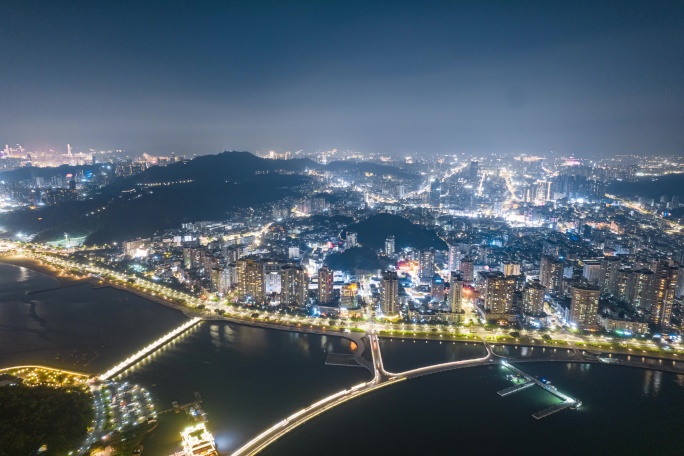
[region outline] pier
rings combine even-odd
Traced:
[[[553,414],[573,405],[572,403],[564,402],[535,413],[532,416],[536,419],[541,419]]]
[[[498,391],[498,394],[503,397],[520,391],[534,385],[535,383],[530,381],[526,381],[526,382],[516,385],[510,387],[500,391]]]
[[[502,361],[502,365],[510,370],[515,374],[524,378],[526,383],[512,386],[497,393],[501,396],[505,396],[519,391],[535,384],[540,387],[563,401],[563,402],[533,414],[534,419],[541,419],[570,407],[575,409],[582,405],[580,401],[561,392],[555,387],[539,380],[535,378],[515,367],[506,361]]]

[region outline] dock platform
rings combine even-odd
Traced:
[[[529,380],[525,382],[517,385],[512,386],[503,390],[498,391],[497,395],[498,394],[503,397],[523,390],[531,386],[535,385],[535,383]]]
[[[560,411],[573,405],[573,403],[568,402],[564,402],[535,413],[532,416],[536,419],[541,419]]]
[[[502,365],[507,368],[515,374],[525,379],[525,383],[516,385],[500,391],[497,393],[501,396],[505,396],[521,390],[529,386],[536,385],[540,387],[564,402],[535,413],[532,416],[536,419],[541,419],[560,411],[570,407],[578,408],[582,403],[578,400],[568,396],[559,391],[556,387],[549,384],[548,382],[537,379],[524,372],[507,362],[503,360]]]

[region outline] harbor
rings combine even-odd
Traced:
[[[569,396],[561,392],[547,380],[534,377],[524,372],[506,361],[502,361],[501,365],[512,373],[505,376],[516,384],[508,388],[498,391],[498,394],[503,397],[519,392],[533,386],[538,386],[564,402],[562,402],[543,410],[537,412],[532,415],[537,420],[542,419],[567,408],[574,410],[578,409],[583,404],[577,399]]]

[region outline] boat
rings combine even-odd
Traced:
[[[144,448],[144,446],[142,445],[137,445],[132,454],[133,456],[137,456],[141,455]]]
[[[154,418],[148,417],[148,418],[147,422],[149,427],[148,428],[147,433],[151,432],[156,429],[157,425],[158,427],[158,422],[156,418]]]

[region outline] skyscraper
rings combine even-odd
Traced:
[[[617,272],[621,266],[621,258],[613,256],[603,257],[601,261],[601,270],[598,283],[603,293],[617,295],[617,278],[618,276]]]
[[[544,294],[546,290],[538,280],[526,283],[523,289],[523,312],[530,315],[540,315],[543,311]]]
[[[485,280],[484,287],[484,309],[494,314],[503,314],[509,311],[512,306],[513,294],[515,287],[515,280],[514,276],[506,277],[502,272],[497,271],[493,272],[481,272],[484,276]]]
[[[319,302],[322,304],[327,304],[332,301],[333,283],[333,272],[325,266],[319,269],[318,274],[318,282]]]
[[[664,261],[659,261],[656,266],[653,300],[652,306],[650,312],[650,321],[657,325],[669,327],[674,299],[680,272],[678,267],[671,265]]]
[[[281,282],[281,303],[288,305],[291,304],[302,306],[306,304],[306,298],[308,281],[305,268],[289,265],[285,265],[281,270],[282,277]]]
[[[249,258],[241,258],[236,263],[237,269],[238,289],[238,293],[241,299],[251,298],[256,302],[262,302],[264,298],[263,266],[261,262],[255,259]]]
[[[420,250],[419,263],[419,275],[421,282],[429,284],[431,282],[435,272],[434,266],[435,260],[435,253],[433,249],[426,250]]]
[[[600,261],[588,260],[583,262],[583,277],[590,283],[596,285],[598,284],[601,278],[602,263]]]
[[[358,305],[358,284],[355,282],[351,283],[342,285],[340,292],[340,308],[348,308],[346,309],[356,308]]]
[[[456,272],[451,272],[450,288],[449,295],[449,299],[450,309],[452,313],[460,313],[462,309],[463,280],[462,276]]]
[[[479,162],[475,161],[471,161],[469,168],[469,180],[472,184],[473,183],[477,182],[478,178],[479,168]]]
[[[474,281],[474,265],[473,260],[468,257],[466,257],[461,260],[460,269],[463,274],[463,278],[464,282],[471,283]]]
[[[618,300],[626,302],[631,302],[633,298],[634,278],[634,272],[630,269],[622,269],[622,268],[615,272],[615,279],[612,285],[612,293]]]
[[[631,293],[627,301],[636,308],[641,308],[647,311],[651,310],[654,300],[654,295],[656,278],[655,274],[652,270],[644,268],[632,272],[632,282],[629,290]]]
[[[460,267],[461,253],[457,245],[449,245],[449,254],[448,258],[449,264],[449,270],[453,272],[454,271],[458,271]]]
[[[560,292],[562,288],[563,272],[563,262],[549,255],[544,255],[542,258],[540,268],[540,283],[550,292]]]
[[[570,309],[569,322],[574,325],[579,329],[594,329],[597,325],[600,291],[600,287],[586,283],[574,283],[571,288],[571,305]]]
[[[388,236],[385,241],[385,254],[389,256],[393,255],[395,252],[395,237],[393,236]]]
[[[381,306],[384,314],[397,314],[399,310],[398,301],[399,297],[398,292],[398,277],[396,272],[392,271],[384,271],[382,278],[382,299]]]

